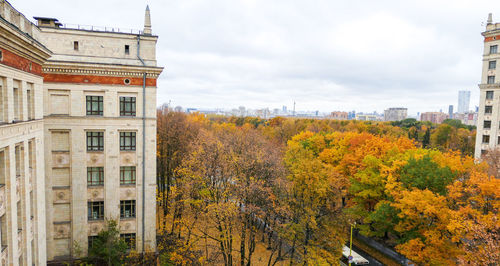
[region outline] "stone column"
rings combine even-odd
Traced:
[[[5,111],[6,113],[6,122],[11,123],[14,119],[14,103],[13,84],[13,79],[8,77],[6,78],[5,79],[5,89],[6,103],[7,107]]]
[[[7,161],[6,164],[8,167],[8,175],[6,178],[6,193],[7,203],[6,207],[7,223],[7,237],[9,260],[9,264],[17,263],[18,258],[19,254],[17,236],[18,227],[17,226],[17,207],[16,184],[16,169],[15,148],[15,144],[10,144],[6,156]]]

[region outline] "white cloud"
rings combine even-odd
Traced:
[[[210,0],[150,0],[153,23],[153,31],[160,36],[157,49],[158,64],[166,67],[159,81],[158,104],[172,100],[173,104],[185,107],[221,107],[230,108],[242,105],[252,108],[290,106],[296,100],[298,109],[329,111],[335,110],[380,111],[387,107],[406,106],[412,112],[446,109],[449,104],[456,105],[458,90],[472,90],[472,105],[477,105],[481,69],[482,41],[480,33],[484,28],[481,24],[486,19],[487,13],[492,12],[500,19],[500,2],[496,0],[428,0],[412,1],[382,0],[378,1],[304,0]],[[142,28],[145,1],[91,0],[57,1],[11,0],[12,4],[27,16],[49,16],[59,18],[61,22],[132,28]]]

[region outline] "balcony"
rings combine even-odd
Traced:
[[[4,215],[6,211],[7,202],[6,201],[6,197],[5,186],[4,184],[0,184],[0,217]]]
[[[20,182],[21,179],[20,176],[17,176],[16,179],[16,202],[20,201],[21,197]]]
[[[0,259],[1,265],[7,265],[8,257],[8,250],[7,245],[3,245],[1,246],[1,250]]]
[[[21,250],[22,250],[23,244],[22,246],[23,241],[22,234],[22,229],[18,229],[17,239],[18,243],[18,249]],[[21,252],[20,254],[22,254]]]
[[[34,169],[30,167],[29,169],[28,176],[28,188],[30,192],[33,190],[33,178],[35,174],[34,171]]]
[[[29,239],[30,241],[34,239],[34,216],[31,216],[30,230]]]

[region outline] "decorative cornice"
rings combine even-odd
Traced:
[[[62,62],[48,61],[42,68],[43,73],[50,74],[84,75],[104,76],[121,77],[142,77],[145,72],[149,78],[157,79],[164,68],[158,67],[146,67],[125,65],[105,64],[87,64],[68,62]]]
[[[0,46],[12,52],[17,54],[22,57],[34,62],[38,64],[43,64],[51,55],[51,51],[49,50],[31,37],[9,26],[5,26],[5,24],[0,23]],[[0,22],[4,22],[0,18]]]

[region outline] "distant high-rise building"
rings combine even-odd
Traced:
[[[348,113],[348,120],[352,120],[355,119],[356,115],[356,111],[352,111]]]
[[[449,110],[448,114],[450,119],[453,119],[453,108],[454,110],[453,105],[449,105]]]
[[[334,119],[335,120],[348,120],[349,118],[349,113],[340,111],[333,111],[335,112],[331,112],[330,118]]]
[[[477,130],[475,150],[475,157],[479,158],[490,150],[500,147],[500,133],[499,129],[500,125],[500,84],[496,76],[500,75],[497,66],[496,68],[499,55],[500,38],[497,37],[500,35],[500,23],[493,23],[491,13],[487,20],[486,30],[482,34],[484,37],[484,46],[482,74],[481,82],[479,86],[480,90],[480,104],[477,122]]]
[[[446,119],[448,118],[448,115],[444,113],[440,112],[425,112],[421,114],[421,121],[429,121],[433,123],[440,124]]]
[[[387,121],[399,121],[403,120],[407,118],[407,108],[390,108],[384,111],[384,120]]]
[[[458,102],[458,113],[465,113],[469,111],[470,97],[470,91],[459,91]]]

